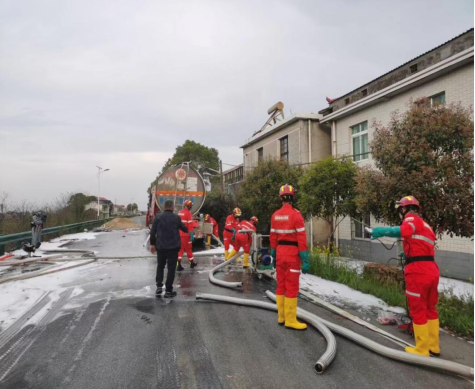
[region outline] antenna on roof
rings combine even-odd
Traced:
[[[267,121],[262,128],[254,133],[253,136],[265,130],[267,126],[270,126],[272,121],[275,125],[277,121],[277,120],[281,120],[280,117],[285,120],[284,112],[283,111],[284,105],[282,102],[278,102],[268,109],[268,114],[271,115]]]

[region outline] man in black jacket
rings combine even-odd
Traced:
[[[187,233],[188,229],[182,222],[179,216],[173,213],[174,207],[174,202],[168,199],[165,203],[165,211],[155,217],[152,228],[150,232],[150,242],[152,254],[157,252],[157,261],[156,284],[157,285],[156,296],[161,296],[163,284],[164,270],[166,264],[168,268],[167,277],[165,285],[166,289],[164,297],[175,297],[177,293],[173,289],[173,285],[178,257],[178,253],[181,247],[181,242],[179,230]]]

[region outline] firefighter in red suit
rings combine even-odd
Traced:
[[[233,213],[226,218],[223,234],[223,240],[225,251],[225,260],[228,260],[230,258],[229,253],[229,247],[234,233],[235,233],[237,225],[239,224],[242,213],[239,208],[234,208]]]
[[[295,189],[289,185],[283,185],[278,192],[283,204],[282,208],[275,212],[271,219],[271,230],[270,234],[271,254],[275,259],[276,263],[277,280],[276,301],[278,312],[278,324],[285,324],[285,327],[299,330],[303,330],[307,328],[307,324],[298,322],[296,317],[297,313],[297,295],[299,291],[299,279],[302,265],[302,271],[305,275],[309,270],[308,253],[304,220],[299,211],[292,206],[292,204],[295,194]]]
[[[240,249],[242,247],[244,251],[243,260],[243,267],[248,269],[249,263],[250,247],[252,243],[252,232],[238,232],[241,230],[251,230],[256,232],[256,226],[258,222],[258,218],[253,215],[249,221],[245,220],[240,223],[236,226],[236,231],[232,238],[233,250],[229,254],[229,259],[233,257]]]
[[[186,251],[187,256],[190,263],[190,267],[193,268],[198,264],[194,260],[192,249],[192,242],[194,241],[193,224],[193,218],[190,209],[192,208],[193,204],[191,200],[186,200],[184,204],[184,209],[177,213],[183,223],[188,229],[189,233],[185,233],[180,230],[181,244],[181,248],[178,255],[178,259],[177,270],[180,271],[184,270],[181,264],[183,253]]]
[[[440,356],[439,335],[439,319],[436,307],[438,300],[438,286],[440,274],[438,266],[434,259],[435,255],[435,244],[436,236],[429,224],[423,220],[419,214],[420,210],[420,204],[414,196],[406,196],[397,203],[397,209],[403,223],[398,227],[375,227],[372,233],[373,239],[385,236],[390,237],[402,237],[406,263],[404,271],[406,286],[406,295],[408,300],[409,310],[413,323],[416,347],[406,347],[406,352],[424,356]]]
[[[207,223],[211,223],[213,226],[213,234],[216,238],[220,239],[219,238],[218,224],[217,221],[208,214],[206,214],[204,218],[204,221]]]

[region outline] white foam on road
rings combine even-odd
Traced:
[[[403,308],[390,306],[380,299],[374,296],[357,291],[345,285],[335,282],[323,279],[319,277],[309,274],[302,274],[300,278],[300,288],[310,292],[326,301],[342,307],[346,307],[350,306],[354,308],[361,308],[371,310],[375,308],[382,310],[402,314],[406,312]]]

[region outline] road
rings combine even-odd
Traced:
[[[244,280],[243,291],[230,290],[209,284],[207,271],[220,261],[219,257],[198,258],[199,266],[192,270],[187,266],[176,278],[177,297],[169,300],[154,297],[155,260],[151,258],[105,259],[78,269],[73,280],[69,277],[62,295],[38,324],[26,326],[0,348],[0,387],[4,389],[31,388],[249,388],[431,388],[472,388],[473,384],[461,378],[388,360],[360,347],[341,337],[337,337],[338,356],[322,376],[315,373],[314,364],[325,348],[325,339],[313,328],[301,332],[289,330],[277,325],[276,313],[252,308],[195,300],[196,292],[213,293],[267,301],[264,294],[267,289],[276,290],[272,281],[260,280],[237,266],[217,274],[225,280]],[[139,257],[148,254],[142,246],[146,238],[145,231],[128,232],[117,231],[98,235],[96,239],[74,243],[71,248],[92,248],[107,257]],[[398,347],[374,333],[305,301],[301,301],[300,306],[324,318],[338,323],[390,347]],[[471,347],[473,359],[473,346],[460,341],[459,347]],[[53,275],[61,278],[70,270]],[[456,348],[447,357],[456,358]]]

